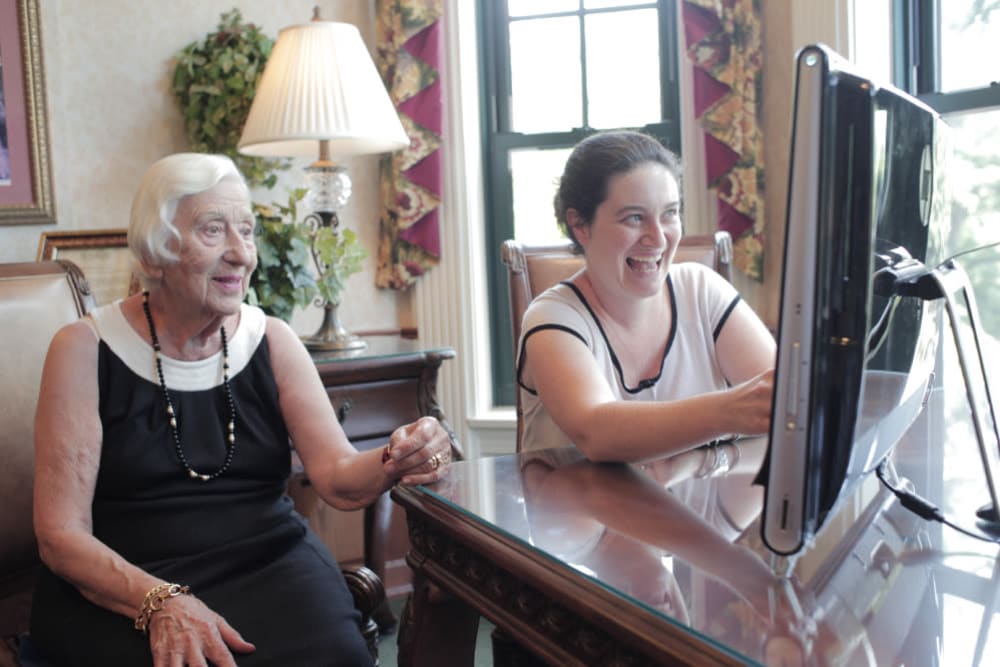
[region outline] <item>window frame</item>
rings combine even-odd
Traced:
[[[596,131],[587,124],[586,41],[581,41],[582,112],[583,126],[559,131],[529,134],[511,130],[511,77],[507,1],[503,0],[476,0],[479,57],[481,150],[483,157],[483,192],[490,344],[490,361],[492,372],[492,402],[494,407],[513,406],[516,387],[514,373],[514,344],[510,319],[507,272],[501,261],[500,250],[503,240],[514,238],[512,177],[508,162],[511,152],[521,149],[546,149],[569,148]],[[682,34],[676,0],[637,0],[627,6],[604,9],[584,10],[580,0],[575,15],[607,13],[640,8],[656,8],[659,17],[661,118],[638,129],[656,136],[675,152],[681,154],[680,90],[679,65]],[[559,12],[529,17],[534,19],[567,14]]]
[[[894,81],[897,86],[916,97],[942,115],[956,113],[983,111],[1000,108],[1000,84],[947,92],[941,92],[940,75],[941,47],[940,30],[941,17],[938,0],[893,0],[894,33],[893,48],[893,63]]]

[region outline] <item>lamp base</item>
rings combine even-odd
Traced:
[[[308,349],[343,351],[364,349],[367,345],[366,341],[353,334],[349,333],[340,321],[337,311],[338,306],[328,303],[324,307],[323,321],[314,335],[302,337],[303,342]]]

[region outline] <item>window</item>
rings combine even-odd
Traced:
[[[679,32],[675,0],[477,0],[480,33],[486,226],[494,405],[514,404],[513,353],[505,269],[499,260],[502,241],[512,238],[528,242],[544,242],[561,238],[552,209],[555,184],[572,146],[593,131],[618,128],[642,128],[679,154],[680,142],[677,66]]]
[[[945,250],[949,255],[976,248],[958,259],[971,281],[983,329],[981,333],[992,389],[997,392],[996,362],[1000,361],[1000,276],[1000,249],[991,245],[1000,241],[1000,82],[1000,71],[985,54],[995,52],[995,45],[1000,39],[1000,3],[995,0],[894,0],[895,26],[894,70],[896,83],[940,112],[951,129],[952,154],[949,169],[953,200],[951,227]],[[983,478],[966,398],[962,392],[954,392],[945,397],[943,474],[948,477],[968,477],[974,482]],[[943,381],[961,388],[962,381],[948,324],[942,335]],[[962,500],[954,499],[954,505],[961,506]]]

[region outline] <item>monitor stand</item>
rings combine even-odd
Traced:
[[[991,501],[976,510],[977,526],[982,530],[992,535],[1000,535],[1000,440],[990,385],[980,341],[980,329],[979,316],[972,288],[967,275],[957,262],[950,260],[925,275],[931,279],[930,285],[920,279],[921,296],[928,299],[944,298],[972,416],[977,441],[983,464]],[[964,302],[977,358],[979,378],[973,378],[968,356],[963,339],[958,311],[959,296]]]
[[[982,506],[976,510],[977,524],[979,528],[993,535],[1000,535],[1000,514],[994,504],[991,502]]]

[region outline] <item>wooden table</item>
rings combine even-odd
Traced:
[[[428,487],[395,487],[391,497],[406,509],[412,547],[407,559],[415,573],[413,598],[400,630],[400,666],[471,665],[479,613],[488,618],[513,642],[494,664],[534,664],[535,656],[552,665],[873,665],[998,664],[1000,629],[990,632],[1000,592],[997,546],[915,518],[873,479],[825,527],[813,544],[794,560],[773,558],[759,540],[759,505],[748,475],[695,480],[678,474],[682,466],[661,462],[648,467],[588,463],[571,448],[455,463],[447,479]],[[929,472],[926,458],[902,452],[896,467],[910,478],[924,482]],[[948,498],[979,496],[984,487],[958,488],[946,479],[937,502],[947,509]]]
[[[361,451],[384,446],[392,432],[400,426],[428,415],[436,417],[450,430],[437,400],[436,388],[439,368],[445,360],[454,358],[455,352],[450,348],[423,348],[415,341],[392,335],[366,336],[367,348],[343,352],[313,351],[311,355],[344,430],[353,445]],[[401,557],[406,550],[405,539],[398,559],[392,559],[387,550],[392,527],[392,505],[387,493],[364,511],[364,563],[381,577],[391,595],[409,587],[410,574]]]

